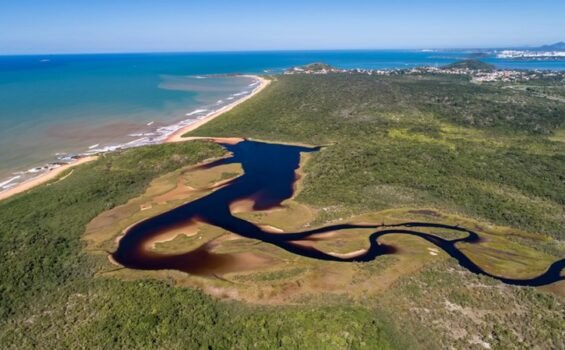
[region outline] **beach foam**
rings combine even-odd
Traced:
[[[121,144],[107,145],[94,144],[88,147],[86,151],[79,153],[55,153],[56,161],[40,167],[32,168],[26,171],[15,173],[13,177],[5,181],[0,183],[0,192],[8,189],[28,180],[66,164],[71,163],[80,158],[126,149],[162,143],[166,141],[169,136],[181,129],[198,121],[206,118],[216,113],[227,109],[229,105],[221,105],[225,101],[219,100],[212,106],[206,106],[188,113],[185,116],[194,118],[185,119],[170,125],[162,126],[151,132],[142,132],[129,134],[130,137],[136,137],[136,139]],[[233,94],[225,99],[233,103],[251,93],[252,91],[247,90]],[[154,124],[153,120],[145,126],[150,126]],[[256,85],[260,85],[259,80]],[[207,77],[201,77],[203,80]]]
[[[233,96],[237,97],[238,96],[242,96],[250,93],[251,92],[247,90],[239,93],[236,93],[231,96]]]
[[[208,109],[197,109],[191,112],[186,114],[186,116],[191,116],[197,114],[199,114],[209,111]]]
[[[0,188],[5,189],[6,189],[12,186],[9,186],[12,182],[21,178],[20,174],[5,181],[0,183]]]

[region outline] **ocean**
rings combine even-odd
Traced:
[[[191,53],[1,56],[0,57],[0,190],[6,189],[42,171],[41,167],[50,162],[67,160],[73,155],[114,149],[120,147],[160,142],[167,134],[187,121],[200,118],[251,92],[255,83],[252,78],[229,76],[235,74],[272,74],[281,72],[290,67],[315,62],[324,62],[340,68],[357,68],[386,69],[445,65],[467,57],[467,52],[385,51],[292,51],[286,52]],[[565,61],[513,61],[494,58],[484,60],[504,68],[565,70]]]

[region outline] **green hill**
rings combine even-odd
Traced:
[[[564,51],[565,49],[565,42],[558,42],[553,44],[540,46],[541,47],[536,48],[537,51]]]
[[[442,69],[462,69],[475,70],[488,71],[492,71],[496,70],[496,66],[478,60],[472,59],[467,60],[459,61],[442,67]]]
[[[306,70],[315,71],[327,70],[331,70],[335,68],[330,65],[325,63],[315,62],[317,63],[312,63],[304,66],[302,67]]]

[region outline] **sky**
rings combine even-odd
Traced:
[[[154,52],[290,50],[468,48],[510,47],[546,44],[565,40],[565,0],[391,0],[387,1],[371,0],[150,0],[0,0],[0,54],[127,52]]]

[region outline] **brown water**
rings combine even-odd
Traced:
[[[231,157],[203,165],[199,168],[210,168],[221,165],[235,163],[241,164],[245,174],[227,183],[224,187],[203,197],[141,222],[128,229],[112,258],[128,268],[150,270],[173,269],[197,275],[212,276],[268,264],[268,260],[252,253],[228,254],[213,253],[214,242],[207,243],[194,250],[179,254],[164,254],[153,251],[150,244],[166,233],[181,227],[201,223],[209,224],[241,236],[272,244],[291,253],[318,260],[345,262],[369,262],[383,255],[395,253],[395,248],[378,242],[379,237],[391,234],[401,234],[419,237],[435,245],[456,260],[459,264],[473,273],[486,275],[508,284],[530,286],[541,286],[565,279],[560,274],[565,265],[565,258],[553,263],[544,274],[530,279],[515,279],[492,275],[477,265],[456,247],[457,243],[478,244],[481,240],[478,234],[466,228],[439,223],[409,222],[394,225],[350,224],[333,225],[303,232],[287,233],[276,233],[270,232],[253,223],[234,216],[230,210],[232,204],[239,201],[252,201],[254,210],[258,211],[274,208],[293,195],[293,186],[297,178],[296,171],[299,167],[301,152],[316,152],[320,148],[266,143],[251,141],[245,141],[235,144],[221,144],[232,153]],[[369,237],[370,248],[350,256],[336,256],[319,250],[309,243],[319,239],[320,234],[343,230],[360,228],[376,230]],[[463,238],[448,240],[423,231],[438,228],[464,234]]]

